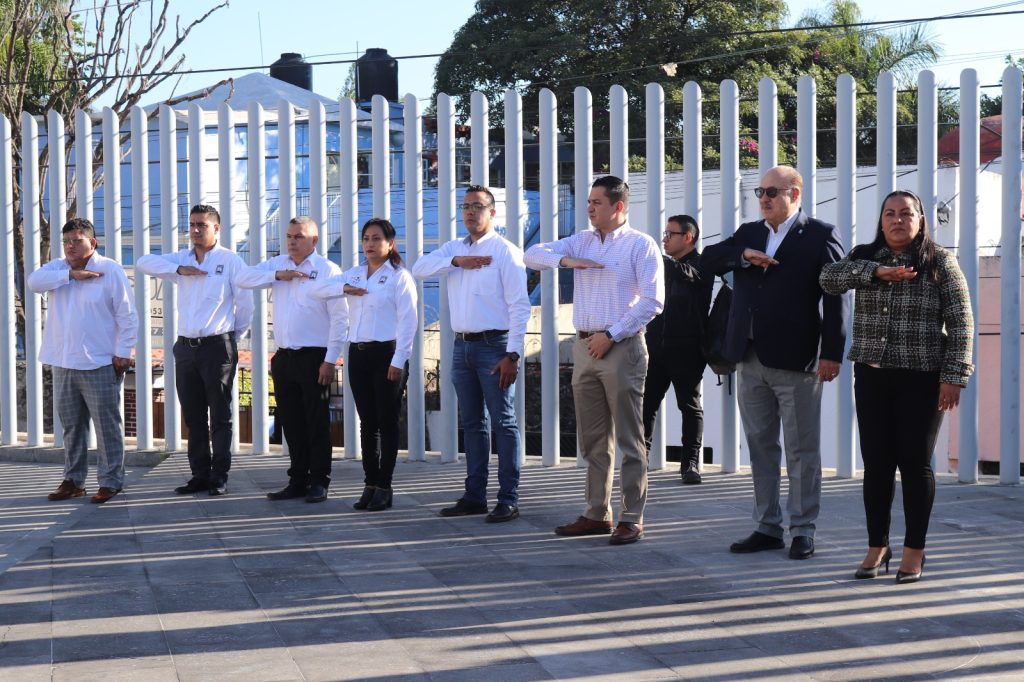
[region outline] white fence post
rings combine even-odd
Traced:
[[[341,265],[343,271],[347,271],[358,262],[359,211],[358,206],[358,167],[357,124],[358,110],[353,100],[344,97],[340,101],[340,157]],[[344,455],[346,459],[360,459],[359,420],[349,382],[348,347],[346,343],[344,354],[344,407]]]
[[[50,171],[47,175],[49,200],[50,244],[50,260],[62,257],[62,229],[67,219],[66,166],[66,146],[64,122],[59,112],[50,110],[47,119],[47,143]],[[113,230],[107,220],[109,203],[107,192],[107,175],[104,171],[104,231],[110,257],[121,263],[119,216],[115,217]],[[53,444],[55,448],[63,446],[63,429],[55,399],[51,401]],[[117,194],[115,201],[119,211],[120,203],[120,178],[110,191]],[[106,116],[108,109],[104,109],[104,135],[108,128]]]
[[[932,227],[934,233],[937,226],[936,217],[937,191],[937,87],[934,72],[926,70],[919,73],[917,94],[918,104],[917,139],[918,153],[917,163],[918,191],[923,207],[923,212],[928,225]]]
[[[897,85],[894,75],[890,72],[882,72],[877,79],[876,95],[877,101],[877,136],[876,159],[877,196],[881,199],[896,189],[896,137]]]
[[[661,234],[665,225],[665,160],[664,90],[659,84],[651,83],[646,86],[645,94],[646,102],[646,160],[647,210],[645,232],[654,238],[657,243],[661,244]],[[648,458],[650,470],[660,470],[666,467],[665,401],[662,400],[654,425],[652,442]],[[684,87],[684,134],[689,131],[692,93],[688,82]],[[691,200],[688,174],[684,183],[686,187],[686,201]],[[699,125],[699,87],[697,93],[697,120]],[[689,165],[684,163],[684,169],[689,170]],[[698,141],[700,132],[698,124]]]
[[[0,207],[0,263],[4,273],[0,278],[0,434],[3,446],[18,444],[16,340],[15,307],[15,283],[14,279],[15,265],[13,196],[14,176],[12,126],[5,116],[0,115]]]
[[[525,249],[524,243],[522,206],[524,197],[522,98],[514,89],[508,89],[504,99],[505,121],[505,179],[506,201],[506,236],[513,244]],[[531,352],[528,335],[523,348],[521,370],[516,378],[515,410],[521,435],[522,445],[520,449],[520,465],[524,464],[527,450],[526,443],[527,422],[526,409],[526,390],[525,383],[527,360]]]
[[[759,115],[758,122],[759,176],[763,176],[766,172],[778,164],[778,93],[776,83],[770,78],[765,77],[759,81],[758,92]]]
[[[1021,316],[1020,284],[1021,278],[1021,221],[1022,75],[1019,69],[1011,65],[1004,69],[1002,83],[1002,226],[1001,247],[1000,404],[1000,484],[1020,484],[1021,435],[1020,430],[1021,408],[1020,398]]]
[[[26,276],[41,266],[40,195],[38,181],[38,128],[34,117],[28,113],[22,113],[22,203],[25,264],[24,271]],[[38,359],[38,350],[42,340],[41,309],[41,297],[28,291],[27,286],[23,302],[26,321],[26,355],[27,443],[30,447],[43,445],[43,401],[42,366]]]
[[[539,98],[540,146],[539,162],[540,184],[540,242],[546,243],[558,240],[558,176],[557,153],[558,141],[557,118],[557,100],[553,92],[545,88],[541,90]],[[558,324],[559,298],[558,269],[541,271],[541,320],[542,328],[541,351],[541,367],[560,368]],[[541,372],[542,392],[541,402],[542,418],[542,457],[544,466],[555,466],[559,463],[560,447],[559,380],[560,370]]]
[[[247,146],[248,150],[247,179],[249,198],[248,256],[250,265],[256,265],[266,259],[267,243],[265,206],[266,202],[266,183],[265,172],[266,150],[264,113],[261,104],[254,102],[249,105],[247,124]],[[254,290],[255,304],[252,327],[252,366],[251,389],[252,441],[252,454],[269,454],[269,392],[267,294],[266,290]]]
[[[135,277],[135,300],[138,319],[138,336],[136,348],[136,426],[137,450],[153,450],[152,380],[151,361],[152,351],[149,277],[136,270]],[[133,260],[150,251],[149,190],[148,118],[144,108],[137,106],[131,109],[131,141]]]
[[[405,181],[405,213],[406,259],[410,269],[423,253],[422,125],[418,100],[414,94],[407,94],[404,99],[404,141],[403,146]],[[414,340],[410,361],[410,371],[407,391],[408,451],[410,461],[425,461],[425,386],[422,324],[418,324]],[[415,285],[417,292],[417,320],[423,320],[423,282],[417,281]]]
[[[439,348],[439,377],[441,437],[440,443],[431,445],[432,449],[441,451],[441,461],[445,463],[457,462],[458,456],[458,405],[453,383],[448,379],[452,376],[454,333],[451,325],[447,278],[441,276],[439,286],[439,327],[440,331]],[[438,161],[438,204],[439,246],[454,239],[456,235],[456,176],[455,109],[451,98],[445,94],[440,94],[437,99]]]
[[[234,143],[235,131],[233,116],[233,111],[226,101],[218,106],[217,115],[218,127],[218,158],[219,212],[221,217],[220,244],[233,251],[236,251],[236,233],[235,229],[236,217],[233,204],[235,175]],[[240,445],[239,394],[240,371],[232,387],[231,410],[232,436],[231,451],[237,453]],[[193,194],[190,204],[201,203],[202,199]],[[239,290],[236,295],[253,295],[252,291]]]
[[[582,86],[574,89],[574,180],[575,184],[574,205],[574,224],[572,232],[577,233],[589,230],[588,201],[590,188],[593,178],[594,161],[593,110],[592,95],[588,89]],[[581,468],[586,466],[577,441],[576,454],[576,466]],[[555,401],[558,400],[557,387],[556,383]],[[559,339],[556,326],[555,338]],[[555,301],[559,300],[558,293]],[[567,276],[573,276],[572,272]]]
[[[386,99],[380,95],[373,95],[371,105],[372,127],[373,209],[375,217],[388,217],[390,210],[390,108]]]
[[[728,80],[720,84],[720,119],[721,123],[720,148],[721,190],[720,204],[721,210],[721,226],[720,241],[730,238],[740,224],[741,202],[741,179],[739,165],[739,91],[736,81]],[[738,401],[736,386],[736,373],[725,378],[721,392],[721,464],[723,473],[735,473],[739,471],[741,459],[740,452]]]
[[[837,80],[837,153],[836,158],[837,222],[846,249],[853,248],[856,232],[856,197],[857,193],[856,160],[857,123],[856,108],[856,82],[849,74],[841,74]],[[852,366],[848,363],[847,367],[841,371],[835,386],[837,391],[836,440],[836,463],[837,475],[841,478],[852,478],[856,471],[856,444]],[[843,353],[844,358],[852,342],[852,328],[853,312],[851,306],[847,316],[847,327],[849,331]]]
[[[159,170],[160,174],[161,250],[166,255],[175,253],[178,247],[177,230],[178,217],[177,213],[178,193],[177,124],[175,111],[169,106],[163,104],[159,111]],[[176,388],[176,364],[173,357],[173,348],[177,333],[177,289],[175,284],[168,280],[157,280],[156,286],[161,287],[163,292],[164,408],[164,446],[167,451],[173,452],[182,449],[182,437]],[[144,254],[138,253],[135,261]]]

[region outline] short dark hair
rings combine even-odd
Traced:
[[[604,188],[609,199],[613,204],[622,201],[625,207],[629,205],[629,188],[627,183],[619,177],[608,175],[599,178],[593,182],[592,188]]]
[[[386,240],[396,242],[397,231],[389,220],[382,218],[370,218],[362,227],[360,235],[362,238],[370,227],[376,226],[380,228]],[[396,244],[389,254],[389,260],[394,268],[399,268],[402,264],[402,259]]]
[[[221,220],[219,212],[213,206],[204,204],[195,204],[190,210],[190,216],[194,214],[200,214],[213,215],[215,223],[220,224]]]
[[[479,193],[483,193],[487,195],[490,201],[490,205],[493,206],[495,205],[495,198],[491,190],[484,186],[480,185],[469,185],[466,190],[466,193],[475,192]]]
[[[688,215],[684,214],[670,216],[667,222],[674,222],[679,226],[683,234],[692,233],[693,237],[693,242],[696,243],[700,235],[700,229],[695,219]]]
[[[77,217],[68,221],[62,228],[62,234],[66,234],[72,232],[79,231],[89,238],[94,239],[95,237],[95,230],[92,222],[85,218]]]

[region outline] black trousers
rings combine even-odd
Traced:
[[[327,487],[330,481],[332,445],[330,438],[329,387],[318,384],[319,367],[324,361],[326,347],[306,347],[298,349],[278,349],[271,362],[271,371],[274,383],[276,405],[275,418],[276,424],[284,428],[284,437],[287,441],[291,465],[288,472],[290,486],[301,488],[316,484]]]
[[[231,465],[231,443],[232,439],[231,400],[238,358],[236,341],[232,332],[224,335],[193,339],[179,338],[173,348],[175,367],[175,385],[188,431],[188,456],[192,477],[190,482],[201,485],[226,482]]]
[[[388,381],[387,374],[395,349],[395,342],[349,343],[349,378],[353,397],[360,421],[360,439],[365,485],[390,489],[398,452],[400,412],[402,396],[408,377],[408,362],[403,369],[402,375],[398,381]]]
[[[877,368],[857,362],[854,367],[856,407],[864,466],[864,485],[863,494],[870,547],[888,546],[892,504],[895,490],[895,471],[900,470],[906,528],[904,547],[923,550],[936,488],[931,460],[937,435],[944,414],[938,408],[939,373],[901,369]]]
[[[652,443],[654,426],[658,410],[670,386],[674,387],[676,399],[682,415],[682,449],[681,467],[684,471],[688,465],[698,465],[702,448],[703,432],[703,415],[701,382],[706,364],[699,348],[682,347],[678,349],[656,347],[652,343],[649,347],[649,360],[643,402],[643,423],[645,444],[649,454]]]

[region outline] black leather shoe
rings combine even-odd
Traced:
[[[891,548],[887,546],[878,563],[871,567],[859,566],[854,575],[856,579],[871,579],[876,577],[879,573],[881,565],[885,563],[885,568],[887,575],[889,572],[889,563],[892,557],[892,553]]]
[[[210,496],[221,496],[227,493],[226,487],[226,483],[221,481],[217,481],[210,484],[208,491]]]
[[[368,506],[373,498],[376,487],[367,485],[365,486],[359,499],[353,504],[353,508],[359,510],[365,510]]]
[[[369,511],[381,511],[391,507],[393,500],[393,491],[389,488],[378,488],[375,489],[373,496],[366,509]]]
[[[326,487],[320,484],[311,484],[305,497],[305,501],[308,503],[317,503],[325,501],[328,495]]]
[[[493,523],[506,522],[518,518],[520,514],[518,507],[504,503],[499,502],[491,512],[487,516],[485,520],[489,523]]]
[[[202,482],[194,480],[190,480],[187,484],[175,488],[174,492],[180,495],[192,494],[207,490],[209,486],[206,482]]]
[[[267,498],[274,501],[305,497],[307,493],[306,490],[289,484],[289,485],[279,491],[267,493]]]
[[[453,506],[441,509],[439,515],[446,517],[452,517],[484,514],[488,513],[488,506],[484,503],[475,503],[460,499]]]
[[[926,557],[922,555],[921,568],[916,572],[904,572],[900,570],[897,571],[896,580],[896,584],[905,584],[917,582],[921,580],[923,576],[923,569],[926,561]]]
[[[696,465],[691,464],[686,469],[681,472],[682,484],[702,484],[702,477],[698,470]]]
[[[793,538],[789,552],[789,558],[800,560],[810,558],[814,553],[814,542],[813,538],[805,536],[798,536]]]
[[[784,540],[755,531],[745,539],[741,541],[733,543],[730,547],[730,551],[734,553],[752,553],[767,550],[785,549]]]

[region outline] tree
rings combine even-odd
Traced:
[[[63,118],[69,149],[75,141],[74,112],[91,109],[101,97],[112,97],[110,106],[123,125],[132,107],[157,86],[180,71],[186,58],[180,51],[194,28],[228,3],[222,1],[191,22],[183,22],[180,16],[169,17],[170,0],[86,0],[76,5],[75,0],[0,0],[0,112],[10,123],[15,144],[13,152],[16,169],[21,163],[20,137],[22,111],[44,118],[53,110]],[[24,245],[21,175],[17,172],[13,195],[14,238],[16,263],[23,263]],[[41,253],[45,259],[49,251],[49,233],[46,212],[41,210]],[[94,188],[102,182],[102,144],[94,150]],[[76,214],[76,190],[72,181],[67,188],[69,217]],[[41,152],[39,181],[40,193],[46,185],[46,149]],[[24,272],[15,272],[16,290],[24,296]],[[24,312],[18,309],[18,333],[24,331]],[[168,31],[173,20],[173,32]]]

